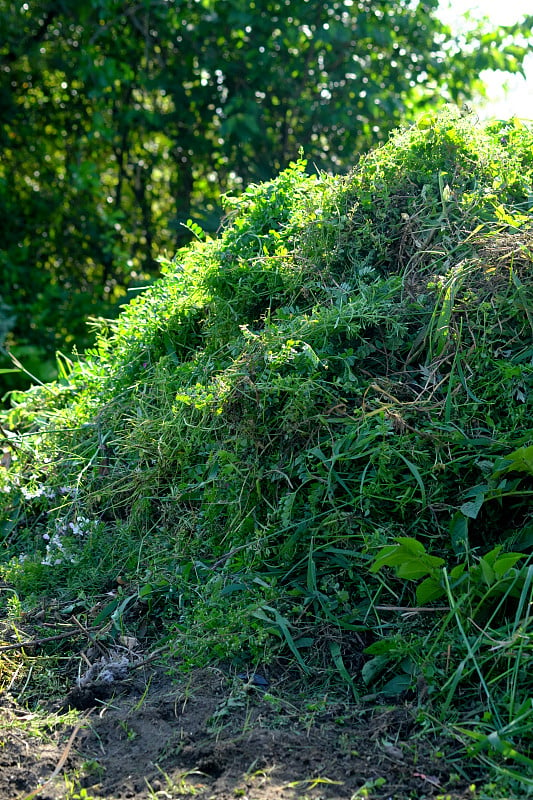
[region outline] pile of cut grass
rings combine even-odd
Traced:
[[[10,611],[54,596],[90,603],[99,593],[116,590],[109,612],[117,635],[125,630],[172,642],[184,668],[219,661],[238,667],[284,659],[318,682],[343,681],[356,696],[418,697],[430,720],[456,721],[456,734],[471,740],[481,758],[501,759],[498,769],[519,780],[532,765],[531,734],[533,730],[531,612],[533,586],[531,498],[533,487],[532,384],[533,133],[515,120],[483,127],[450,111],[395,133],[386,145],[366,155],[347,178],[307,175],[305,162],[297,161],[272,182],[249,187],[240,199],[228,199],[228,222],[217,240],[202,237],[163,266],[164,277],[129,304],[116,322],[100,322],[96,348],[72,360],[61,357],[59,381],[13,396],[13,408],[3,416],[12,467],[0,473],[4,561],[0,574],[11,588]]]

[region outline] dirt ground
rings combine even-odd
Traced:
[[[6,800],[51,800],[82,798],[162,800],[192,796],[205,800],[275,800],[360,800],[409,800],[440,797],[449,800],[465,800],[472,797],[467,779],[455,774],[453,753],[444,754],[441,744],[415,735],[416,710],[407,703],[397,707],[378,705],[365,710],[326,698],[284,699],[283,679],[252,675],[231,676],[217,669],[207,669],[188,676],[170,678],[162,667],[148,666],[123,679],[105,685],[99,678],[72,689],[64,698],[50,700],[47,710],[59,713],[76,706],[79,719],[68,726],[51,724],[38,738],[32,730],[32,720],[37,716],[5,696],[0,700],[0,797]]]

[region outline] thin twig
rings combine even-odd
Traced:
[[[408,612],[425,612],[446,611],[450,610],[448,606],[420,607],[409,607],[389,605],[377,605],[373,607],[377,610],[389,611]]]
[[[34,647],[45,643],[79,635],[79,630],[73,630],[52,636],[6,645],[0,647],[0,652],[4,652],[12,650]]]
[[[73,622],[77,625],[79,629],[89,640],[93,645],[103,653],[106,652],[104,647],[99,643],[97,639],[89,629],[78,620],[76,616],[72,616],[71,618]]]
[[[169,643],[153,651],[148,655],[144,658],[138,661],[131,664],[129,669],[138,669],[144,666],[154,660],[162,653],[166,651],[171,647],[170,643]]]

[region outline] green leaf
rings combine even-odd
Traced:
[[[396,573],[399,578],[404,578],[408,580],[416,580],[427,574],[433,573],[446,563],[443,558],[425,554],[424,556],[416,557],[406,560],[396,569]]]
[[[371,685],[375,680],[386,668],[391,662],[391,658],[387,656],[377,656],[366,662],[363,666],[361,674],[363,680],[366,685]]]
[[[312,647],[316,641],[314,637],[302,637],[295,640],[295,644],[298,649],[306,649]]]
[[[114,598],[113,600],[106,604],[102,610],[96,616],[93,621],[93,626],[97,627],[110,618],[117,608],[120,602],[120,598]]]
[[[445,594],[445,590],[440,581],[433,577],[429,577],[417,586],[416,595],[417,603],[422,606],[441,597]]]
[[[343,679],[350,687],[355,700],[357,701],[359,697],[354,682],[345,665],[342,656],[340,646],[338,642],[330,642],[329,645],[330,653],[337,669]]]
[[[493,569],[489,562],[485,558],[481,557],[479,561],[479,567],[480,567],[483,579],[487,586],[492,586],[495,581],[495,574]]]
[[[512,759],[524,767],[530,772],[533,767],[533,760],[527,756],[519,752],[513,744],[507,740],[503,738],[495,731],[487,735],[479,731],[468,728],[457,727],[456,730],[466,736],[474,740],[475,744],[468,748],[470,755],[477,755],[482,749],[492,749],[499,753],[506,759]],[[497,769],[503,773],[528,786],[533,786],[533,779],[526,777],[525,771],[522,769],[518,772],[498,764]]]
[[[518,763],[526,767],[530,770],[533,769],[533,759],[532,759],[518,751],[513,743],[499,736],[498,731],[494,731],[487,736],[487,744],[507,759],[511,758]]]
[[[499,579],[503,578],[514,566],[519,560],[526,557],[525,554],[519,553],[508,553],[497,559],[493,566],[495,576]]]
[[[465,573],[465,571],[467,566],[468,565],[464,562],[457,565],[450,570],[450,577],[453,583],[459,581]]]
[[[384,567],[389,566],[393,566],[397,564],[401,564],[403,559],[400,546],[398,545],[387,545],[382,548],[376,556],[373,563],[370,567],[370,572],[375,573]]]
[[[386,695],[397,697],[409,689],[412,683],[412,680],[410,676],[404,673],[400,673],[389,680],[381,687],[380,692]]]
[[[455,554],[459,556],[463,556],[466,554],[468,547],[468,519],[462,512],[458,511],[451,518],[449,529],[452,546]]]
[[[414,463],[412,462],[399,451],[397,449],[396,454],[402,459],[407,466],[411,473],[415,479],[420,489],[421,495],[421,503],[425,506],[427,501],[426,498],[426,492],[423,480],[418,469]]]
[[[397,540],[398,544],[384,547],[377,555],[375,560],[370,569],[372,573],[376,572],[383,567],[388,566],[395,568],[396,576],[410,580],[415,580],[428,574],[432,573],[445,563],[443,559],[426,553],[424,545],[417,540],[407,537],[399,537]]]
[[[469,491],[471,492],[467,493],[475,498],[473,500],[463,503],[460,507],[461,512],[464,516],[472,519],[476,519],[485,499],[485,492],[487,486],[483,485]]]
[[[394,640],[384,639],[379,639],[364,649],[365,654],[378,655],[389,654],[389,659],[391,654],[397,655],[398,649],[398,644]]]
[[[385,566],[393,566],[402,564],[406,558],[412,558],[426,553],[424,545],[417,540],[407,537],[400,537],[396,539],[397,544],[384,546],[378,553],[370,569],[373,573]]]
[[[220,596],[228,596],[240,591],[244,591],[248,588],[246,584],[240,583],[231,583],[224,587],[220,592]]]
[[[494,478],[509,472],[522,472],[533,476],[533,445],[525,447],[521,447],[505,457],[500,463],[499,468],[495,469],[493,473]]]
[[[533,548],[533,522],[525,525],[518,535],[514,539],[514,545],[518,547],[522,550],[528,550]]]

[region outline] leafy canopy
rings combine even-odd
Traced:
[[[220,196],[255,181],[268,180],[288,165],[302,146],[310,164],[339,172],[352,166],[355,156],[386,137],[392,128],[426,108],[470,98],[480,87],[479,75],[484,68],[520,70],[532,19],[518,26],[454,37],[437,16],[438,1],[412,3],[366,0],[354,2],[294,0],[291,4],[267,0],[221,2],[188,0],[153,0],[129,5],[115,0],[81,0],[74,5],[56,0],[16,3],[1,0],[0,89],[2,163],[0,167],[0,217],[5,221],[0,250],[0,283],[5,310],[0,320],[14,354],[42,377],[51,375],[42,365],[57,350],[88,343],[87,316],[113,316],[127,289],[142,286],[158,271],[158,253],[174,250],[190,238],[189,218],[214,233],[220,222]]]

